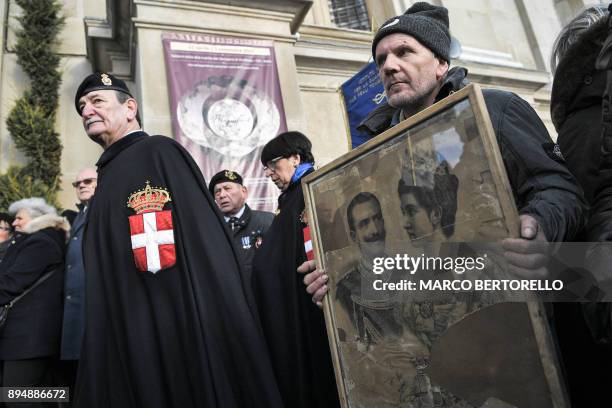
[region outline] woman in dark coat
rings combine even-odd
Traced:
[[[311,150],[311,142],[300,132],[286,132],[269,141],[262,151],[261,160],[266,174],[282,192],[278,201],[277,213],[253,261],[253,286],[265,336],[285,406],[293,408],[310,407],[325,408],[339,406],[337,391],[323,314],[312,301],[304,289],[302,278],[296,271],[297,267],[306,261],[303,236],[304,198],[300,178],[313,171],[314,159]]]
[[[40,198],[28,198],[12,203],[8,212],[15,215],[14,225],[16,232],[3,260],[0,264],[0,305],[6,305],[30,287],[41,277],[49,272],[54,271],[52,275],[13,305],[9,311],[6,323],[0,330],[0,362],[2,370],[2,386],[43,386],[53,358],[59,351],[63,310],[62,297],[65,244],[69,227],[65,219],[57,215],[55,209]],[[18,407],[31,406],[18,403]]]

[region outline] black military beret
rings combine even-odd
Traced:
[[[79,101],[81,97],[94,90],[114,90],[122,92],[132,97],[133,97],[124,81],[121,80],[110,74],[106,73],[96,72],[86,77],[82,82],[77,90],[75,97],[75,106],[78,113],[81,114],[81,110],[79,107]]]
[[[229,170],[222,170],[213,176],[210,182],[209,186],[209,190],[214,197],[214,188],[218,183],[227,182],[233,182],[242,185],[243,183],[243,179],[239,173]]]
[[[276,137],[270,140],[263,148],[261,156],[261,161],[264,166],[266,166],[268,162],[279,157],[288,157],[294,154],[299,154],[304,162],[310,162],[314,161],[311,154],[312,144],[306,136],[300,132],[296,131],[289,131],[280,134]]]

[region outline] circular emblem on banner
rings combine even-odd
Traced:
[[[189,91],[182,96],[177,105],[177,113],[178,123],[184,136],[198,144],[213,149],[221,154],[237,158],[243,157],[251,152],[256,148],[263,145],[277,134],[280,127],[280,113],[274,101],[264,92],[251,85],[245,80],[225,75],[220,76],[212,76],[198,83]]]
[[[213,103],[207,113],[207,121],[212,131],[219,136],[227,139],[240,141],[248,137],[253,129],[254,121],[253,115],[248,107],[240,101],[232,99],[226,98]]]

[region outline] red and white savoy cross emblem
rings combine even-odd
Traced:
[[[304,244],[306,256],[307,256],[307,260],[313,260],[314,258],[313,244],[312,243],[310,230],[309,226],[307,226],[303,228],[303,230]]]
[[[169,193],[164,189],[159,187],[151,188],[148,181],[145,189],[133,193],[128,200],[128,206],[136,211],[136,215],[129,216],[130,229],[132,249],[136,266],[141,271],[155,273],[163,269],[173,266],[176,262],[176,255],[171,210],[161,211],[166,202],[171,201]]]
[[[136,265],[140,271],[148,271],[154,273],[174,265],[176,261],[176,254],[175,250],[171,211],[158,211],[135,215],[129,217],[132,248]]]

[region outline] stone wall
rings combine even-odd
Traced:
[[[275,49],[288,128],[302,131],[312,139],[315,157],[320,166],[348,151],[348,136],[338,87],[369,60],[371,33],[334,27],[329,16],[328,0],[282,0],[234,1],[230,7],[221,1],[91,0],[63,0],[66,19],[61,48],[63,79],[57,123],[64,147],[62,162],[63,181],[60,199],[64,206],[72,208],[75,198],[70,184],[79,168],[94,165],[102,150],[87,138],[74,108],[73,97],[80,80],[94,69],[109,70],[126,80],[138,98],[145,129],[150,133],[172,135],[168,93],[161,35],[165,31],[197,32],[274,40]],[[518,93],[532,104],[554,136],[549,114],[550,77],[548,61],[554,39],[558,31],[585,3],[580,0],[491,0],[437,1],[449,9],[452,34],[462,43],[462,54],[452,65],[464,65],[470,70],[472,80],[485,86],[507,89]],[[0,2],[0,29],[7,34],[0,39],[0,171],[24,159],[12,145],[5,123],[8,112],[27,84],[27,79],[18,66],[12,49],[15,39],[16,16],[21,12],[12,0]],[[399,14],[414,2],[407,0],[366,0],[373,26],[377,27],[394,14]]]

